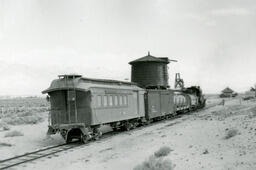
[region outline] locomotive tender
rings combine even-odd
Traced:
[[[167,58],[159,58],[152,56],[148,53],[148,55],[129,63],[132,65],[132,82],[128,82],[113,80],[96,79],[86,78],[76,74],[66,75],[60,75],[58,79],[52,81],[50,87],[42,92],[44,94],[46,93],[50,96],[49,99],[51,106],[50,113],[50,119],[48,133],[53,134],[59,132],[68,144],[73,139],[78,139],[85,142],[91,139],[96,139],[102,135],[100,128],[101,125],[110,125],[115,130],[120,129],[125,130],[129,130],[139,125],[150,123],[150,122],[170,117],[178,113],[189,111],[204,107],[205,101],[199,86],[193,86],[189,88],[178,90],[169,89],[168,80],[167,64],[171,61]]]

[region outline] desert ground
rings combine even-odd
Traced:
[[[50,157],[43,158],[30,163],[15,167],[12,169],[37,169],[72,170],[76,169],[99,170],[139,170],[153,169],[157,167],[163,167],[160,169],[191,170],[205,169],[208,170],[256,170],[256,99],[244,101],[239,97],[231,99],[227,99],[224,106],[218,104],[222,100],[213,95],[208,97],[206,108],[199,111],[184,115],[175,119],[165,120],[143,128],[136,129],[96,141],[82,146],[78,149],[74,149],[56,154]],[[48,114],[49,105],[42,99],[32,99],[27,102],[24,98],[21,103],[17,102],[12,104],[11,100],[0,100],[2,111],[0,122],[0,160],[38,149],[63,143],[65,142],[59,135],[47,136]],[[31,104],[31,100],[38,100],[35,104]],[[20,105],[15,107],[12,105]]]

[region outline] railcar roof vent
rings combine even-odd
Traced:
[[[59,75],[57,76],[61,79],[62,78],[77,78],[82,77],[82,75],[76,74],[65,74],[63,75]]]

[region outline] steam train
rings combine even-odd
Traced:
[[[182,112],[187,112],[201,108],[205,106],[205,99],[199,86],[193,86],[188,88],[176,89],[170,89],[168,83],[168,76],[167,65],[171,60],[164,58],[154,57],[149,54],[146,56],[128,63],[132,65],[132,82],[112,80],[86,78],[76,74],[66,75],[60,75],[58,79],[52,81],[50,87],[41,93],[47,94],[51,105],[50,113],[48,134],[56,134],[58,131],[68,144],[74,139],[78,139],[84,143],[89,140],[99,138],[102,134],[99,128],[103,125],[109,125],[115,130],[129,130],[137,126],[150,123],[150,122],[171,117]]]

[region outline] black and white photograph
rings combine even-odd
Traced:
[[[173,170],[256,170],[256,0],[250,0],[44,0],[0,0],[0,170]]]

